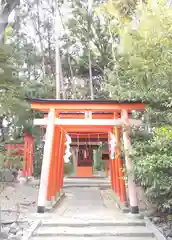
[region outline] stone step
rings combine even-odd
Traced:
[[[97,183],[102,184],[109,183],[110,185],[110,180],[108,179],[94,179],[82,178],[78,178],[80,179],[74,178],[76,179],[64,179],[64,184],[69,184],[76,183],[80,184],[84,183],[88,183],[92,184]]]
[[[81,237],[66,237],[60,236],[59,239],[62,240],[92,240],[90,239],[95,240],[144,240],[144,238],[142,237],[115,237],[114,239],[114,236],[108,237]],[[49,240],[49,237],[45,236],[42,236],[38,237],[32,237],[31,240]],[[149,237],[147,238],[145,239],[147,240],[157,240],[153,237]],[[59,238],[55,237],[51,237],[51,240],[56,240]]]
[[[102,183],[108,183],[109,182],[110,184],[110,180],[108,179],[94,179],[82,178],[76,179],[78,178],[75,178],[71,179],[64,179],[64,183],[79,182],[77,183],[88,182],[93,183],[97,182]]]
[[[110,188],[111,185],[108,183],[80,183],[82,184],[75,183],[67,184],[69,183],[65,184],[64,184],[63,188],[65,189],[66,188],[78,188],[82,187],[83,189],[83,187],[88,188],[94,187],[95,189],[95,187],[100,188]]]
[[[108,237],[112,236],[121,237],[153,237],[154,235],[153,233],[148,230],[145,226],[82,226],[78,227],[72,226],[59,226],[53,225],[55,226],[40,226],[33,234],[33,236],[37,236],[50,237],[54,236],[65,237],[84,237],[84,239],[87,237]]]
[[[62,219],[61,221],[53,220],[44,220],[40,222],[42,222],[42,226],[51,227],[76,227],[80,228],[81,227],[104,227],[109,226],[107,227],[124,226],[122,227],[129,226],[144,226],[146,225],[144,220],[139,220],[139,219],[127,221],[117,221],[112,220],[108,221],[109,220],[99,221],[92,221],[94,220],[86,221],[80,220],[80,221],[73,219],[72,218],[72,223],[70,220],[70,222],[66,219]]]

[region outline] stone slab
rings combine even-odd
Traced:
[[[66,184],[64,185],[64,189],[67,188],[75,188],[79,187],[77,188],[86,187],[84,188],[98,187],[103,188],[101,187],[106,188],[110,188],[110,184],[98,183],[91,183],[93,184],[88,183],[76,184],[78,183],[74,183],[70,184]]]
[[[166,238],[158,229],[149,219],[145,217],[146,225],[149,230],[153,232],[157,240],[166,240]]]
[[[111,236],[112,237],[108,236],[110,237],[97,237],[91,238],[92,240],[144,240],[144,238],[140,237],[119,237],[121,236],[117,237]],[[81,237],[75,238],[77,237],[70,237],[62,236],[58,239],[63,240],[78,240],[76,239],[80,240],[78,239],[83,240],[89,240],[91,239],[89,238],[91,237]],[[49,240],[49,237],[44,237],[40,236],[42,237],[32,237],[31,240]],[[147,240],[156,240],[156,239],[152,237],[148,237],[148,238],[145,239]],[[51,237],[51,240],[57,240],[57,237]]]
[[[29,240],[32,236],[33,232],[38,228],[41,221],[39,220],[35,221],[34,221],[32,225],[27,229],[25,231],[23,235],[21,240]]]
[[[99,221],[89,220],[85,221],[81,220],[78,221],[77,219],[72,219],[72,221],[69,221],[69,219],[64,220],[63,217],[60,221],[54,220],[53,219],[47,220],[42,220],[41,222],[42,226],[54,227],[58,226],[69,227],[88,227],[95,226],[99,227],[112,226],[112,227],[119,226],[145,226],[145,221],[138,221],[140,220],[130,221],[126,220],[122,221],[112,220],[107,221],[109,220]]]
[[[62,227],[58,226],[52,227],[45,227],[43,226],[38,228],[34,234],[34,235],[41,236],[67,236],[82,236],[89,237],[98,236],[96,237],[103,236],[133,236],[138,237],[142,236],[147,237],[153,237],[153,235],[151,231],[149,231],[146,227],[136,226],[138,227],[130,226],[120,226],[114,227],[108,226],[102,227],[85,227],[81,228],[73,227]]]

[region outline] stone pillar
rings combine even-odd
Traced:
[[[137,193],[135,181],[133,170],[132,163],[130,156],[131,150],[131,144],[129,134],[130,129],[129,124],[128,117],[128,113],[126,110],[122,110],[121,115],[124,125],[123,130],[123,137],[125,156],[125,160],[126,168],[128,175],[128,188],[129,194],[130,210],[132,214],[138,214],[139,212],[138,201],[137,197]]]

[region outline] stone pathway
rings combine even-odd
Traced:
[[[89,239],[98,240],[110,240],[114,239],[121,240],[128,240],[126,239],[135,240],[150,240],[156,239],[153,234],[146,226],[144,220],[139,219],[135,219],[124,214],[120,212],[117,208],[114,200],[111,194],[107,195],[107,191],[101,190],[97,187],[85,188],[66,188],[66,197],[62,203],[53,213],[45,214],[42,220],[40,225],[34,232],[31,240],[46,240],[50,239],[73,240],[85,240]]]
[[[66,194],[65,198],[57,209],[53,213],[37,214],[36,211],[39,181],[35,180],[26,184],[13,183],[5,185],[5,187],[1,184],[0,198],[2,229],[5,236],[0,235],[0,239],[26,240],[28,238],[23,238],[22,236],[26,229],[30,230],[29,228],[37,225],[37,220],[40,221],[43,217],[42,225],[37,233],[39,236],[35,236],[31,240],[49,239],[50,236],[41,235],[41,231],[47,226],[49,230],[48,234],[50,234],[52,239],[70,239],[83,239],[87,240],[91,236],[93,240],[98,239],[114,239],[115,235],[120,235],[120,233],[115,231],[123,226],[128,232],[123,233],[130,235],[129,239],[133,240],[131,237],[134,229],[131,230],[131,227],[136,224],[141,224],[142,230],[145,229],[145,223],[139,219],[137,222],[120,212],[116,206],[115,200],[109,187],[108,190],[109,180],[107,179],[92,180],[84,179],[80,180],[74,179],[65,179],[65,186],[64,190]],[[136,237],[138,233],[135,232],[134,240],[141,239]],[[106,185],[103,191],[99,187],[99,185],[103,186]],[[126,226],[126,222],[130,225],[130,229]],[[74,185],[82,184],[79,188]],[[85,187],[91,184],[91,188]],[[95,225],[91,229],[90,224]],[[80,235],[76,237],[76,233],[80,233]],[[108,231],[111,236],[107,236]],[[123,239],[127,240],[128,236]],[[85,230],[81,232],[81,228]],[[53,232],[55,236],[51,236]],[[73,222],[72,228],[70,227]],[[58,225],[61,229],[57,228]],[[121,235],[120,239],[123,240]],[[109,229],[115,229],[113,231]],[[151,234],[149,231],[148,235]],[[147,236],[148,240],[150,237]],[[107,227],[102,227],[102,225]]]

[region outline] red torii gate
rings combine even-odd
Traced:
[[[129,125],[137,125],[141,123],[136,120],[133,120],[128,118],[129,113],[133,110],[145,110],[145,103],[137,101],[126,101],[122,102],[114,101],[80,100],[66,100],[44,99],[28,99],[32,104],[32,109],[38,110],[44,113],[48,112],[48,118],[39,119],[35,119],[34,124],[39,125],[47,126],[46,131],[41,177],[38,201],[38,208],[37,210],[40,214],[44,212],[48,201],[52,203],[60,194],[63,187],[64,167],[64,162],[63,158],[65,149],[66,133],[67,132],[71,134],[84,133],[112,133],[115,135],[116,139],[115,160],[111,160],[111,180],[112,188],[120,198],[122,202],[126,202],[126,192],[122,169],[123,165],[120,156],[120,135],[121,127],[123,127],[123,134],[124,148],[127,150],[125,156],[126,169],[131,172],[128,178],[128,183],[129,199],[131,211],[134,214],[139,212],[136,193],[136,188],[134,180],[134,175],[132,174],[132,163],[128,152],[130,143],[129,138]]]
[[[22,176],[29,177],[31,177],[33,174],[33,161],[34,143],[34,137],[29,134],[26,131],[24,134],[24,144],[18,144],[6,143],[5,145],[5,149],[7,156],[22,156],[23,157],[23,161]],[[5,163],[5,167],[8,168],[16,167],[17,166],[13,166],[13,161],[8,159],[8,157]],[[17,167],[19,167],[18,165]]]

